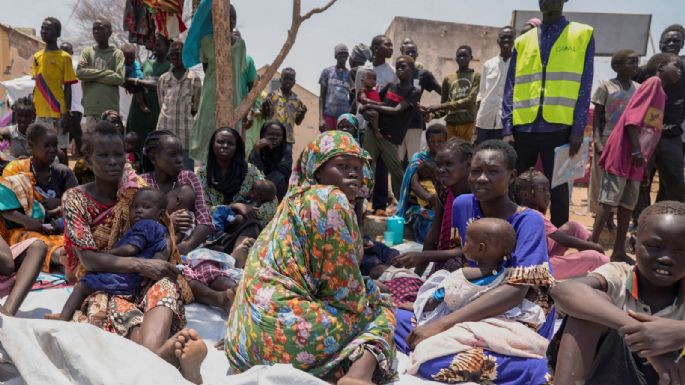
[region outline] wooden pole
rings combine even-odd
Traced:
[[[216,60],[216,128],[230,126],[233,121],[233,81],[231,53],[231,30],[229,21],[230,9],[230,0],[213,0],[212,9],[212,14],[214,37]]]

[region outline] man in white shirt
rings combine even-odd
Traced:
[[[70,117],[67,122],[63,123],[68,125],[69,135],[70,140],[73,140],[74,146],[71,152],[73,156],[80,157],[81,153],[82,139],[82,134],[81,123],[84,110],[82,104],[82,100],[83,96],[81,84],[79,82],[71,85],[71,102]],[[73,56],[73,48],[72,43],[64,42],[60,45],[60,49]],[[77,68],[75,64],[73,68]]]
[[[497,42],[500,48],[500,54],[486,61],[483,66],[479,93],[477,96],[477,109],[476,128],[477,132],[476,145],[484,141],[491,139],[503,139],[502,108],[502,101],[506,78],[509,65],[509,60],[511,56],[516,35],[514,29],[508,25],[499,30]]]

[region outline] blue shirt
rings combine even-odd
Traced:
[[[590,102],[592,87],[594,68],[595,42],[594,35],[590,41],[586,53],[584,71],[582,75],[579,94],[574,112],[574,122],[571,128],[571,135],[581,136],[587,123],[587,119]],[[513,134],[514,127],[513,122],[513,95],[515,80],[517,56],[517,52],[514,48],[510,62],[504,91],[502,111],[503,131],[504,136]],[[552,24],[542,24],[540,28],[540,49],[543,66],[547,65],[552,47],[555,43],[569,22],[564,16]],[[542,116],[542,109],[541,107],[534,123],[516,126],[516,132],[539,133],[555,132],[567,129],[567,125],[546,122]]]

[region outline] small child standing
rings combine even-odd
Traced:
[[[601,170],[598,166],[598,161],[610,135],[622,115],[632,96],[640,86],[631,79],[638,73],[639,56],[635,51],[627,49],[618,51],[612,56],[611,67],[616,73],[616,78],[601,82],[592,97],[592,102],[594,106],[593,131],[594,154],[592,159],[590,183],[588,191],[588,201],[590,211],[596,214],[599,212],[599,187]]]
[[[645,176],[646,165],[653,154],[659,141],[663,124],[666,95],[663,88],[678,82],[682,72],[680,59],[674,54],[656,54],[647,63],[647,72],[650,77],[643,83],[638,91],[634,94],[609,138],[600,158],[598,164],[602,169],[599,200],[601,206],[593,227],[592,242],[598,242],[602,230],[612,208],[618,208],[618,222],[616,236],[611,261],[633,263],[632,259],[627,256],[625,248],[626,236],[632,212],[638,200],[640,185]]]
[[[468,225],[463,251],[464,255],[476,267],[465,267],[450,273],[444,269],[433,274],[420,289],[414,305],[414,313],[418,327],[462,308],[481,296],[499,286],[507,284],[508,273],[502,264],[514,252],[516,245],[516,233],[512,225],[506,221],[496,218],[482,218]],[[435,358],[484,348],[495,353],[528,358],[543,358],[549,342],[535,331],[545,323],[546,315],[542,305],[524,298],[521,304],[495,317],[487,318],[477,322],[460,323],[419,343],[411,354],[407,372],[411,374],[416,374],[420,365]],[[546,282],[541,286],[550,286],[555,280],[551,277],[540,277],[540,282]]]
[[[357,102],[359,106],[370,105],[383,105],[383,103],[377,88],[377,74],[371,69],[364,69],[361,74],[362,85],[363,87],[357,96]],[[363,114],[371,126],[375,136],[379,139],[383,138],[379,128],[379,112],[373,109],[369,109]]]
[[[570,221],[558,228],[545,217],[550,203],[550,185],[549,181],[542,172],[532,169],[518,176],[515,185],[515,191],[517,202],[522,206],[528,207],[541,213],[544,221],[552,273],[555,279],[565,279],[583,275],[609,262],[609,258],[603,254],[604,250],[601,245],[590,241],[591,233],[585,229],[583,225],[575,221]],[[569,247],[578,250],[578,252],[566,254]]]
[[[141,109],[145,113],[150,113],[150,110],[145,101],[144,90],[141,86],[137,86],[137,81],[145,78],[140,63],[136,59],[136,50],[134,46],[130,44],[125,44],[121,49],[124,55],[125,65],[125,75],[126,79],[134,79],[134,85],[132,90],[129,90],[134,96]]]
[[[170,254],[168,230],[161,222],[166,215],[167,201],[165,194],[154,188],[142,188],[136,192],[131,205],[130,218],[133,225],[122,237],[107,254],[123,257],[153,258],[167,260]],[[76,284],[61,313],[60,320],[69,321],[73,318],[75,313],[86,297],[97,291],[103,291],[109,294],[118,295],[135,295],[139,293],[144,283],[144,277],[139,274],[115,273],[95,273],[89,272]]]

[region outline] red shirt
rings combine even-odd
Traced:
[[[663,126],[664,112],[666,97],[660,77],[654,76],[645,81],[631,99],[608,140],[598,164],[609,173],[632,180],[642,181],[646,165],[638,167],[634,166],[631,161],[632,146],[626,127],[631,125],[639,128],[638,132],[641,151],[646,161],[651,158],[661,135],[661,130]]]

